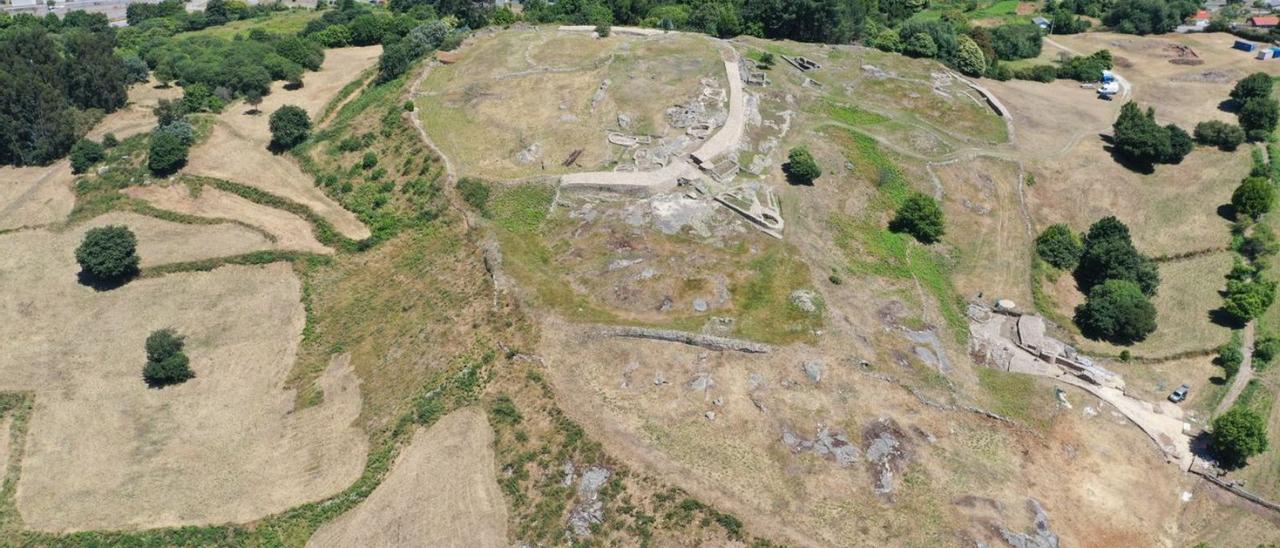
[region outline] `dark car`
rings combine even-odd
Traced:
[[[1186,399],[1189,391],[1189,385],[1183,384],[1173,391],[1168,398],[1172,403],[1178,403]]]

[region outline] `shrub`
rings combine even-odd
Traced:
[[[1215,146],[1225,151],[1234,151],[1245,139],[1245,132],[1237,125],[1215,120],[1211,120],[1198,123],[1194,131],[1195,140],[1200,144],[1210,146]]]
[[[1023,68],[1012,71],[1012,77],[1016,79],[1035,81],[1045,83],[1053,82],[1057,77],[1058,69],[1051,65],[1037,65]]]
[[[185,342],[183,337],[178,335],[171,329],[163,329],[152,332],[145,342],[147,357],[147,361],[143,369],[143,377],[147,384],[155,388],[181,383],[194,377],[194,373],[190,370],[188,358],[183,351]]]
[[[1113,59],[1110,51],[1105,49],[1086,56],[1070,57],[1057,71],[1058,78],[1070,79],[1083,82],[1096,82],[1101,78],[1103,70],[1111,69],[1113,65]]]
[[[1270,210],[1274,202],[1275,192],[1273,184],[1267,179],[1263,177],[1246,177],[1233,193],[1231,201],[1237,219],[1243,218],[1256,219]]]
[[[936,57],[938,53],[938,48],[931,36],[927,33],[923,32],[917,32],[909,37],[905,42],[903,46],[903,52],[913,57],[922,57],[929,58]]]
[[[71,148],[70,157],[70,163],[74,173],[83,173],[89,169],[94,164],[104,159],[105,155],[103,146],[98,143],[83,137]]]
[[[974,40],[967,36],[960,36],[958,39],[958,48],[955,62],[956,66],[962,73],[972,76],[981,76],[987,67],[987,61],[982,51]]]
[[[1083,251],[1083,247],[1078,236],[1063,224],[1056,224],[1050,226],[1037,237],[1035,243],[1036,251],[1039,257],[1054,267],[1061,269],[1070,269],[1075,267],[1078,262]]]
[[[1156,329],[1156,311],[1138,284],[1124,280],[1109,280],[1092,288],[1089,292],[1087,301],[1076,308],[1074,320],[1085,335],[1092,338],[1105,340],[1120,344],[1130,344],[1143,340]]]
[[[169,134],[177,138],[184,146],[189,147],[194,144],[195,138],[194,128],[189,123],[184,120],[180,120],[158,127],[153,133],[153,138],[158,135],[165,134]]]
[[[362,158],[360,165],[362,169],[367,170],[372,168],[376,166],[378,162],[378,157],[374,152],[370,151],[365,153]]]
[[[991,29],[992,47],[999,59],[1010,60],[1033,58],[1040,55],[1042,44],[1041,28],[1032,23],[1024,23],[1022,24],[1006,24]]]
[[[1180,163],[1182,159],[1194,149],[1194,142],[1191,136],[1181,128],[1173,124],[1169,124],[1164,128],[1167,133],[1169,141],[1169,150],[1162,156],[1161,161],[1170,164],[1176,164]]]
[[[135,274],[138,269],[139,259],[136,253],[136,237],[126,226],[112,225],[88,230],[82,242],[75,252],[77,262],[86,274],[97,281],[110,282],[121,281]]]
[[[1280,355],[1280,338],[1273,336],[1267,336],[1258,340],[1255,345],[1254,356],[1254,370],[1261,371],[1267,369],[1274,359]]]
[[[776,59],[773,53],[766,51],[760,55],[759,64],[766,68],[770,68],[774,67],[776,63]]]
[[[788,155],[788,162],[783,165],[783,171],[792,183],[797,184],[811,185],[817,178],[821,177],[822,173],[811,153],[804,146],[791,149]]]
[[[1247,322],[1261,316],[1270,306],[1274,302],[1277,283],[1273,281],[1254,279],[1250,280],[1228,280],[1223,310],[1242,322]]]
[[[600,23],[595,26],[595,31],[597,35],[601,38],[606,38],[610,36],[611,32],[611,25],[607,23]]]
[[[277,150],[285,150],[293,148],[308,138],[311,128],[311,122],[307,114],[302,108],[292,105],[284,105],[270,116],[269,125],[272,136],[271,147]]]
[[[1243,466],[1249,457],[1262,453],[1268,448],[1266,420],[1250,408],[1236,406],[1213,420],[1210,442],[1210,446],[1223,466],[1230,468]]]
[[[938,241],[945,232],[943,211],[936,200],[930,196],[921,193],[915,192],[906,199],[898,209],[895,216],[889,224],[889,228],[896,232],[904,232],[912,235],[919,241],[926,244]]]
[[[149,148],[148,167],[156,176],[166,176],[175,172],[187,162],[188,147],[178,135],[172,132],[163,132],[157,131],[152,136]]]
[[[1243,361],[1243,353],[1238,335],[1235,335],[1233,340],[1219,348],[1218,356],[1215,359],[1215,363],[1223,368],[1226,378],[1231,379],[1236,375]]]
[[[412,100],[408,100],[403,103],[403,109],[408,112],[413,112],[415,109],[415,105]]]
[[[903,46],[899,33],[895,30],[887,28],[882,30],[871,39],[869,45],[883,51],[892,52],[902,52]]]
[[[465,177],[458,181],[457,188],[464,201],[477,210],[483,212],[487,212],[487,206],[490,196],[490,189],[488,185],[482,181],[473,178]]]
[[[116,136],[112,133],[108,133],[103,136],[102,142],[102,146],[106,148],[113,148],[119,145],[119,141]]]

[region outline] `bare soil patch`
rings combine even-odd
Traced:
[[[955,240],[961,251],[954,278],[958,292],[967,298],[980,293],[1021,303],[1031,303],[1028,283],[1033,235],[1020,203],[1020,169],[1013,163],[989,158],[974,159],[933,167],[944,189],[944,208],[949,224],[948,230],[965,236]]]
[[[159,208],[202,217],[233,219],[263,230],[275,239],[273,248],[296,250],[327,254],[334,252],[315,239],[312,226],[306,220],[288,212],[255,203],[242,197],[207,186],[201,188],[198,195],[193,195],[189,187],[180,183],[167,186],[151,185],[126,189],[124,194],[145,200]]]
[[[495,476],[493,433],[483,412],[474,408],[465,408],[450,413],[428,429],[418,431],[410,445],[401,451],[390,473],[368,498],[353,510],[320,528],[306,544],[310,547],[383,546],[459,546],[496,547],[507,546],[506,509]]]
[[[76,199],[71,186],[74,179],[68,160],[61,160],[49,166],[16,167],[8,166],[0,167],[0,230],[49,224],[62,220],[72,211]]]
[[[352,425],[361,407],[355,374],[340,364],[328,369],[320,381],[323,403],[295,412],[294,393],[282,387],[298,348],[304,320],[300,283],[288,266],[234,267],[133,281],[115,290],[99,292],[77,283],[73,249],[79,242],[79,232],[24,231],[0,236],[0,247],[11,251],[0,257],[0,336],[13,344],[0,357],[0,390],[37,390],[16,501],[27,528],[46,531],[143,528],[247,521],[337,492],[360,475],[367,443],[364,434]],[[160,390],[148,388],[140,377],[146,335],[165,326],[185,335],[195,379]],[[143,256],[184,259],[178,251],[160,253],[145,229],[140,231]],[[207,239],[196,234],[208,227],[191,227],[193,237],[185,241],[168,236],[163,244],[199,250]]]
[[[296,201],[310,208],[333,224],[338,231],[350,238],[361,239],[370,236],[370,231],[352,213],[344,209],[315,185],[313,178],[302,171],[297,162],[287,155],[277,155],[268,150],[270,135],[268,125],[270,113],[287,104],[303,107],[313,117],[319,114],[328,100],[335,96],[343,86],[376,61],[380,47],[327,49],[325,62],[320,71],[305,74],[303,87],[296,90],[286,90],[282,83],[276,83],[255,114],[247,113],[249,107],[242,103],[231,104],[222,114],[217,116],[209,139],[192,150],[185,172],[228,180],[252,186]]]

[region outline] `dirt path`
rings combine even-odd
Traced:
[[[1242,350],[1243,358],[1239,370],[1233,378],[1233,383],[1227,393],[1214,411],[1213,416],[1220,415],[1230,408],[1253,376],[1252,360],[1255,335],[1255,321],[1251,321],[1244,327],[1242,339]]]

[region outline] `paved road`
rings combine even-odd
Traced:
[[[1233,378],[1233,382],[1229,390],[1213,413],[1215,417],[1222,414],[1232,406],[1243,390],[1253,375],[1252,360],[1255,335],[1255,322],[1250,321],[1243,330],[1242,343],[1242,349],[1243,359],[1238,372]]]

